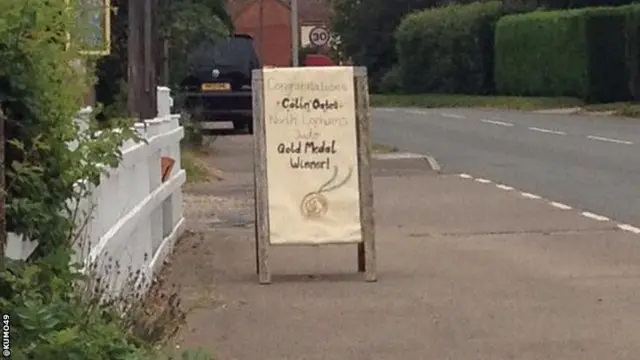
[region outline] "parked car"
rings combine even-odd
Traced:
[[[189,73],[180,85],[185,109],[195,117],[197,121],[216,122],[232,122],[235,130],[245,130],[253,134],[251,76],[252,70],[260,68],[260,62],[253,45],[253,40],[251,36],[242,34],[236,34],[230,38],[215,44],[203,44],[189,56]]]

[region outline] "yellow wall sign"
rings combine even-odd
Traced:
[[[81,54],[85,55],[102,56],[109,55],[111,50],[111,0],[76,0],[78,25],[83,36],[78,39],[70,39],[70,41],[77,41]]]

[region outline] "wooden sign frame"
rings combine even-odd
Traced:
[[[361,229],[361,242],[357,242],[357,268],[359,273],[364,273],[364,277],[367,282],[377,282],[376,267],[375,226],[373,208],[374,203],[373,194],[373,182],[371,168],[371,155],[369,99],[367,72],[365,67],[354,67],[354,86],[356,113],[357,154],[359,179],[359,202]],[[269,266],[269,250],[271,246],[286,246],[270,243],[268,186],[267,169],[266,133],[264,107],[264,90],[263,73],[261,69],[252,71],[254,142],[254,181],[255,211],[256,267],[258,278],[260,284],[271,284],[271,274]],[[306,244],[291,244],[289,246],[302,245]],[[320,245],[310,243],[307,245]]]

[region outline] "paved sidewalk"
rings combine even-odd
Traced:
[[[250,137],[218,139],[212,162],[226,173],[223,182],[190,186],[186,196],[189,227],[196,233],[179,244],[170,270],[173,279],[184,284],[184,296],[189,307],[188,326],[177,340],[182,347],[202,346],[213,351],[219,360],[446,360],[556,359],[561,360],[637,360],[640,353],[640,236],[618,230],[613,223],[586,218],[577,211],[552,207],[545,200],[525,198],[518,191],[508,191],[451,174],[437,174],[420,162],[399,164],[393,160],[376,161],[375,192],[379,282],[366,284],[356,273],[356,246],[271,249],[272,285],[257,285],[253,242],[252,173]]]

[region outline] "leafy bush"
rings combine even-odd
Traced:
[[[629,72],[627,85],[631,97],[635,100],[640,100],[640,6],[636,5],[621,7],[621,12],[626,13],[626,20],[625,37],[626,35],[625,50],[626,66]]]
[[[626,55],[626,26],[627,14],[619,9],[611,8],[594,9],[584,10],[584,15],[586,19],[586,37],[588,46],[589,82],[588,93],[586,99],[591,102],[606,102],[630,100],[632,96],[628,88],[629,69],[627,65],[628,60]]]
[[[40,241],[40,254],[59,246],[67,246],[72,237],[74,211],[68,207],[67,200],[85,196],[91,184],[79,180],[97,181],[106,167],[116,166],[120,158],[119,145],[126,140],[136,137],[127,125],[120,131],[96,132],[98,125],[88,119],[86,128],[80,131],[80,122],[76,120],[91,79],[87,77],[88,73],[73,48],[66,49],[67,31],[76,39],[74,11],[67,11],[66,0],[36,0],[27,2],[1,2],[0,8],[0,107],[6,118],[5,164],[7,175],[6,213],[9,230]],[[77,146],[69,147],[74,141]]]
[[[502,12],[502,4],[496,0],[487,2],[478,2],[467,5],[451,5],[410,14],[405,18],[397,29],[396,36],[400,68],[402,69],[402,81],[404,88],[410,92],[486,94],[493,92],[493,49],[494,27]]]
[[[581,10],[551,12],[539,11],[526,14],[505,16],[497,23],[495,38],[495,81],[498,92],[511,95],[550,96],[577,96],[583,98],[587,95],[587,69],[586,38],[580,35],[585,32],[585,23]]]
[[[402,70],[399,65],[395,65],[381,77],[379,88],[380,93],[400,93],[403,91],[402,86]]]
[[[567,0],[537,0],[538,6],[548,9],[575,9],[588,7],[605,6],[617,6],[626,5],[634,2],[636,0]]]
[[[67,359],[71,358],[104,360],[129,358],[134,359],[140,358],[145,352],[126,333],[122,332],[118,322],[109,320],[118,317],[113,313],[96,311],[68,285],[78,277],[69,270],[70,255],[64,251],[57,251],[28,264],[14,263],[2,275],[0,305],[4,309],[9,309],[12,327],[12,359]]]
[[[167,359],[154,351],[152,345],[165,343],[178,329],[185,319],[177,292],[172,290],[166,291],[161,277],[154,282],[148,295],[142,296],[141,289],[146,280],[143,274],[129,272],[127,280],[119,293],[114,296],[111,284],[115,277],[125,270],[119,267],[118,262],[106,257],[106,261],[92,264],[83,275],[76,270],[80,267],[69,267],[71,253],[66,249],[61,248],[29,263],[11,261],[0,277],[0,307],[7,310],[11,317],[12,359],[33,359],[146,360]],[[113,276],[103,277],[98,273],[110,272]]]
[[[396,50],[396,41],[393,33],[404,16],[411,12],[437,6],[445,2],[441,0],[370,0],[364,1],[342,0],[333,0],[332,5],[332,29],[340,38],[339,48],[347,57],[352,59],[354,64],[367,67],[368,71],[371,89],[376,92],[382,77],[397,61]]]
[[[169,86],[174,87],[184,79],[188,70],[187,54],[189,54],[200,45],[208,42],[215,43],[227,37],[233,28],[229,17],[226,11],[225,2],[221,0],[199,0],[195,1],[176,1],[168,2],[169,6],[165,10],[163,30],[171,40],[171,45],[169,51]]]
[[[108,279],[99,279],[89,266],[86,277],[81,275],[80,266],[70,266],[75,258],[76,241],[82,233],[83,218],[91,214],[79,214],[77,203],[88,195],[106,169],[116,166],[121,158],[120,147],[124,141],[137,138],[126,120],[113,122],[117,129],[98,130],[95,120],[75,121],[92,80],[92,69],[78,56],[75,39],[81,34],[75,27],[77,23],[75,1],[63,0],[31,0],[27,1],[0,1],[0,116],[6,121],[5,168],[7,177],[5,213],[9,230],[26,238],[39,240],[40,246],[27,262],[8,262],[0,254],[0,308],[11,317],[11,359],[59,359],[116,360],[159,359],[151,351],[151,342],[162,339],[176,328],[165,319],[180,319],[180,311],[172,295],[164,299],[167,307],[155,312],[134,290],[116,299],[106,297]],[[126,270],[114,266],[110,271],[116,275]],[[137,275],[133,274],[134,284],[138,284]]]
[[[555,11],[538,11],[526,14],[506,16],[499,21],[496,29],[495,52],[495,76],[497,89],[500,93],[512,95],[545,96],[576,96],[591,102],[620,101],[630,100],[637,91],[636,86],[630,79],[637,78],[637,67],[638,49],[637,42],[638,24],[637,20],[640,7],[634,5],[615,8],[590,8],[577,10]]]
[[[96,101],[104,105],[104,107],[98,115],[98,119],[104,122],[110,118],[123,116],[127,114],[127,75],[128,71],[127,64],[128,55],[127,51],[128,31],[128,0],[111,0],[112,7],[110,16],[111,22],[111,48],[110,54],[96,59],[96,81],[94,89]]]

